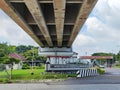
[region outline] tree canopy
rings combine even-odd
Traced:
[[[112,56],[114,54],[110,53],[105,53],[101,52],[99,53],[93,53],[92,56]]]
[[[42,56],[39,56],[38,53],[38,47],[31,46],[29,45],[30,46],[21,45],[17,46],[9,45],[6,43],[0,43],[0,63],[8,63],[6,64],[13,62],[13,60],[16,64],[18,61],[17,59],[9,58],[9,54],[12,53],[16,52],[22,55],[27,59],[25,60],[40,60],[44,62],[46,61],[46,57]]]

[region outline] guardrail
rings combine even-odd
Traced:
[[[51,64],[46,64],[45,66],[45,70],[48,71],[58,71],[62,72],[60,71],[69,72],[67,71],[71,72],[69,71],[73,72],[73,70],[76,74],[76,71],[80,70],[82,68],[89,68],[89,66],[87,65],[81,65],[77,64],[79,65],[75,64],[53,64],[49,65]]]
[[[90,66],[86,64],[51,64],[50,67],[53,68],[88,68]]]

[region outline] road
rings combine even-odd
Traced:
[[[39,84],[3,84],[5,85],[1,84],[0,86],[0,90],[120,90],[120,84],[105,84],[107,85],[103,84],[89,84],[75,85],[53,85]]]
[[[112,68],[107,68],[105,69],[106,73],[103,75],[94,76],[90,77],[81,78],[75,79],[77,78],[72,79],[74,78],[70,79],[56,83],[52,82],[53,83],[49,83],[47,84],[54,85],[70,85],[85,84],[120,84],[120,69]]]
[[[106,68],[106,74],[94,77],[81,78],[77,79],[73,78],[75,79],[69,79],[64,81],[53,83],[55,82],[47,83],[38,83],[34,84],[36,83],[32,84],[28,83],[29,84],[0,84],[0,90],[120,90],[120,69],[108,68]]]

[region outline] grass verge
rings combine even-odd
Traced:
[[[51,79],[65,79],[69,77],[76,77],[76,74],[62,74],[52,73],[48,73],[44,72],[44,69],[35,69],[31,71],[31,69],[26,69],[28,70],[13,70],[12,73],[12,80],[11,81],[13,82],[21,80],[23,81],[32,80],[36,80]],[[5,71],[1,71],[3,72],[0,72],[0,78],[4,78],[2,79],[7,78],[8,80],[8,77]],[[8,82],[6,79],[4,80],[1,79],[1,83],[3,81],[4,83],[4,81]],[[31,73],[32,71],[33,75]],[[10,73],[9,70],[8,72]]]

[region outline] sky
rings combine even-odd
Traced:
[[[73,50],[73,51],[78,52],[80,56],[83,55],[90,55],[96,52],[116,53],[120,50],[120,0],[98,0],[97,4],[96,5],[86,21],[76,38],[72,46]],[[38,46],[36,42],[26,33],[13,21],[0,9],[0,42],[6,42],[10,45],[31,45]]]

